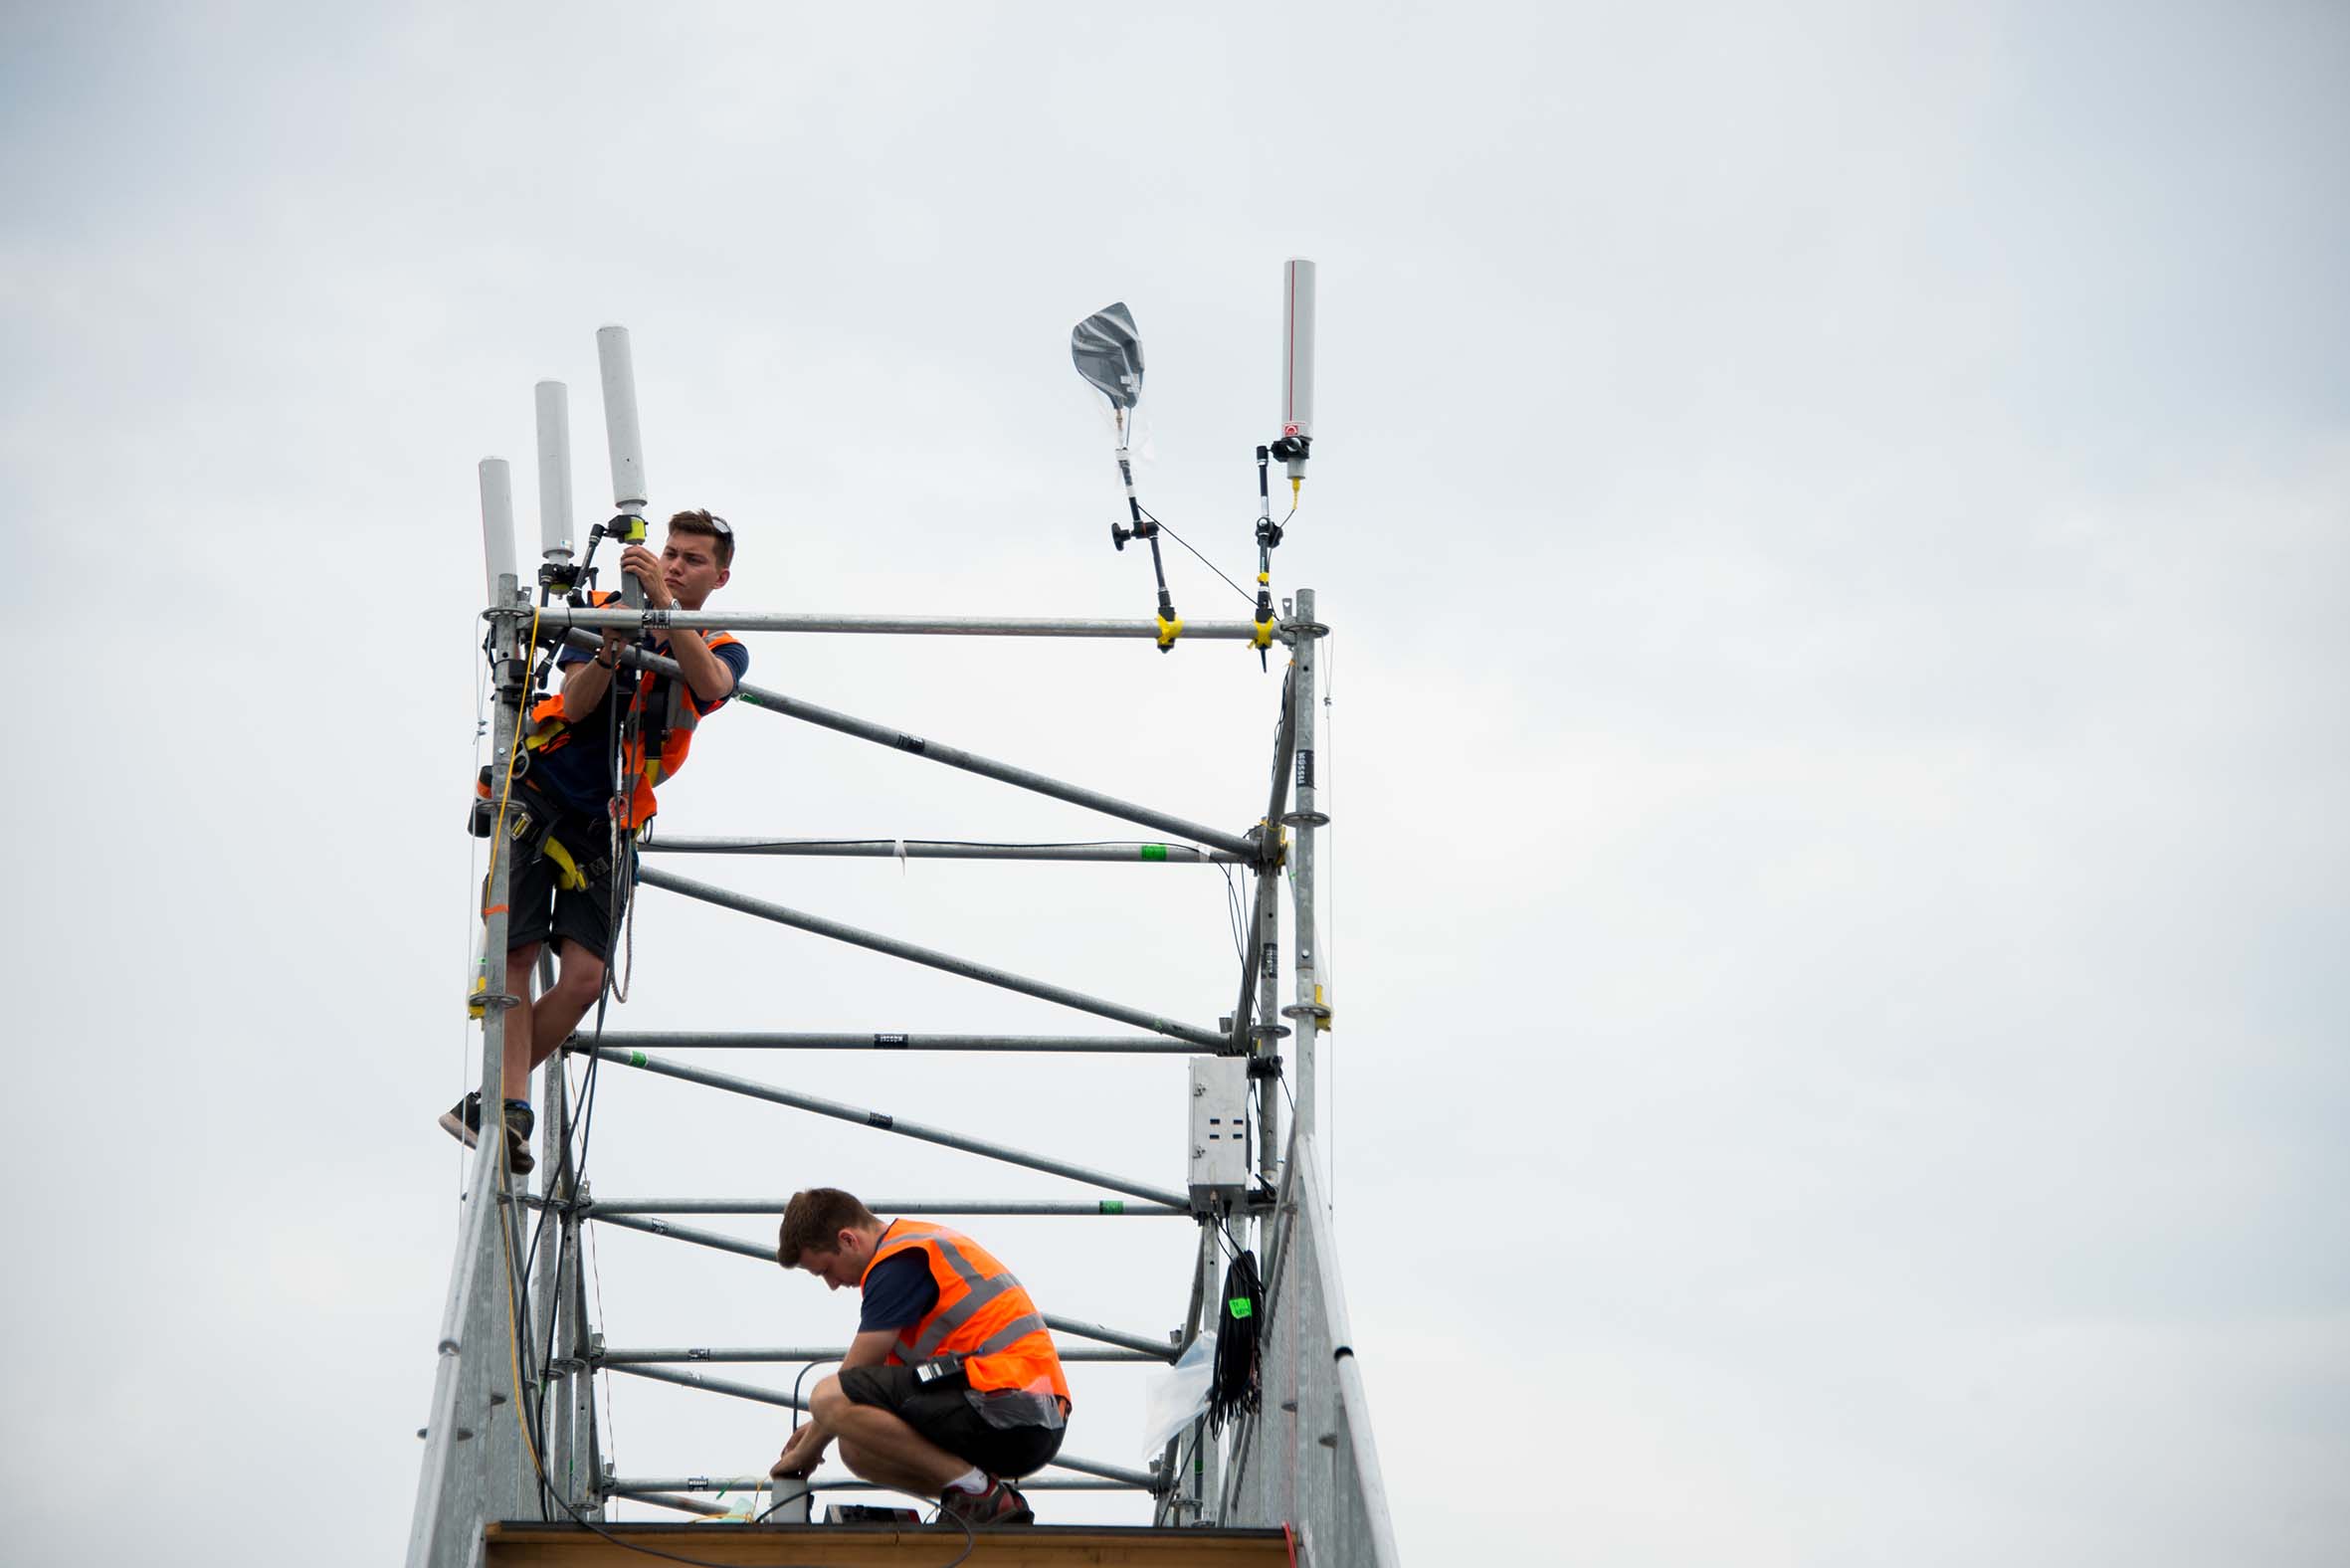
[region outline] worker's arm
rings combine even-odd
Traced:
[[[593,712],[608,692],[618,664],[620,650],[626,646],[627,633],[607,630],[603,644],[593,659],[563,664],[562,716],[567,723],[577,723]]]
[[[670,656],[676,660],[688,686],[702,707],[710,706],[732,694],[734,687],[734,675],[709,649],[700,634],[677,628],[670,633]],[[623,553],[621,566],[643,584],[646,605],[658,610],[673,610],[677,607],[676,596],[663,576],[660,560],[642,545],[630,545]]]
[[[810,1411],[805,1422],[794,1431],[770,1471],[771,1475],[805,1476],[820,1464],[835,1435]],[[840,1363],[841,1371],[881,1364],[898,1340],[898,1329],[888,1328],[861,1332],[852,1340]]]

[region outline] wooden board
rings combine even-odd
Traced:
[[[964,1532],[950,1526],[690,1524],[686,1523],[628,1523],[606,1526],[626,1547],[575,1524],[492,1523],[486,1527],[486,1568],[652,1568],[668,1559],[628,1547],[643,1547],[724,1568],[946,1568],[965,1550]],[[1098,1526],[1018,1526],[978,1530],[965,1568],[1289,1568],[1290,1554],[1280,1530],[1169,1529]]]

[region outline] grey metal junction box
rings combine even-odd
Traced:
[[[1196,1210],[1212,1199],[1238,1199],[1246,1191],[1249,1175],[1248,1078],[1245,1058],[1196,1058],[1190,1063],[1189,1197]]]

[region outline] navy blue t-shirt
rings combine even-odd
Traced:
[[[532,780],[573,810],[602,820],[613,791],[610,762],[615,694],[611,690],[588,716],[570,724],[567,743],[536,758],[531,771]],[[749,664],[749,648],[739,641],[712,650],[732,674],[738,690]],[[593,655],[568,643],[559,653],[559,666],[566,668],[587,662]],[[652,704],[667,704],[667,677],[656,677],[647,700]]]
[[[869,1270],[863,1283],[863,1302],[858,1332],[896,1330],[917,1324],[935,1307],[940,1293],[923,1250],[915,1249],[897,1254]]]

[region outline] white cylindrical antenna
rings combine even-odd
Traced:
[[[515,560],[509,469],[505,460],[492,457],[480,461],[479,476],[483,520],[487,588],[486,602],[494,608],[505,608],[499,596],[500,578],[515,575]]]
[[[1313,424],[1316,267],[1311,260],[1289,259],[1284,266],[1282,436],[1310,442]],[[1302,477],[1303,456],[1288,460],[1289,477]]]
[[[616,324],[601,327],[597,335],[616,511],[640,516],[650,497],[645,476],[630,339],[627,328]]]
[[[538,490],[543,554],[548,563],[567,567],[574,558],[574,511],[569,442],[567,386],[561,381],[539,381],[535,388],[537,430]]]

